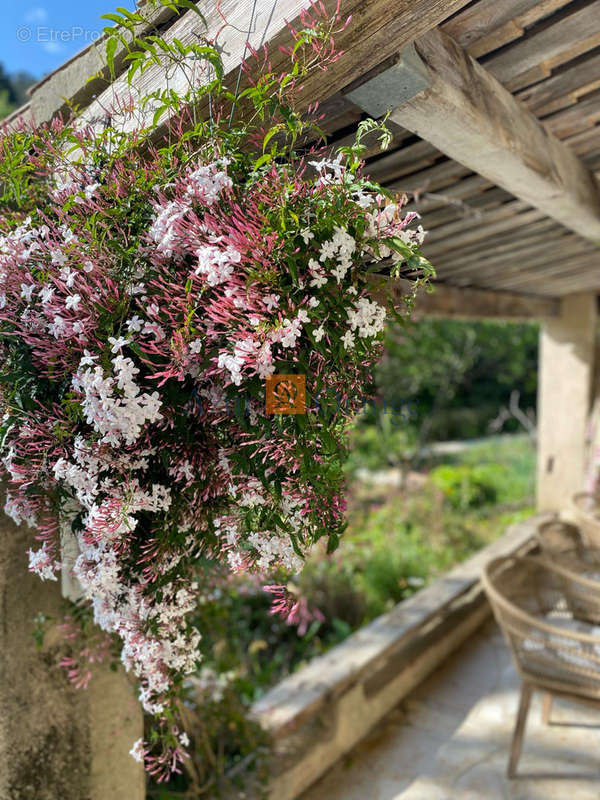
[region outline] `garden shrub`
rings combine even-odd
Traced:
[[[473,508],[492,503],[496,501],[498,492],[498,484],[502,477],[502,467],[494,464],[484,464],[472,466],[464,465],[441,465],[430,471],[430,479],[444,494],[455,508],[460,509]]]

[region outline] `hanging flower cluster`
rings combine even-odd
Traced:
[[[3,363],[1,453],[10,486],[4,511],[33,529],[39,544],[29,550],[30,568],[45,580],[55,580],[61,569],[75,576],[100,628],[120,638],[122,663],[138,680],[144,710],[156,716],[163,749],[157,756],[155,742],[137,742],[132,751],[159,778],[178,766],[188,741],[175,722],[178,691],[201,661],[201,634],[188,623],[200,592],[195,565],[211,560],[227,563],[232,571],[298,571],[311,545],[326,535],[333,549],[344,527],[345,428],[371,390],[372,369],[379,356],[386,309],[370,298],[371,274],[383,262],[391,273],[422,271],[427,267],[419,252],[423,229],[407,227],[415,215],[402,213],[401,205],[361,175],[360,145],[323,158],[315,148],[293,153],[291,145],[305,125],[291,103],[292,92],[265,72],[248,95],[259,112],[269,105],[275,136],[264,130],[260,115],[231,124],[226,114],[197,123],[182,102],[171,143],[152,147],[144,130],[125,135],[60,123],[41,129],[18,127],[0,140],[0,158],[6,210],[0,217],[0,357]],[[306,413],[275,415],[265,413],[265,379],[278,375],[302,375],[306,384]],[[300,43],[323,62],[323,50],[314,44],[332,33],[330,24],[319,18]],[[60,534],[76,538],[78,555],[72,564],[65,561]],[[217,108],[219,85],[211,84],[212,109]],[[66,145],[76,146],[80,157],[65,158]],[[282,134],[284,143],[265,149]]]

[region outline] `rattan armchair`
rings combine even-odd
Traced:
[[[562,696],[600,706],[600,628],[597,624],[600,610],[600,582],[580,576],[570,570],[541,558],[531,557],[505,557],[491,562],[484,571],[483,583],[497,620],[509,645],[522,681],[520,702],[513,737],[508,768],[508,777],[514,777],[521,752],[524,732],[532,694],[535,689],[544,691],[543,720],[548,723],[553,696]]]

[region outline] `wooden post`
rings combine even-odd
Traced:
[[[569,295],[562,299],[560,316],[543,320],[540,337],[538,406],[538,462],[537,503],[539,511],[559,511],[567,508],[572,495],[584,487],[586,445],[586,430],[591,403],[597,318],[597,299],[595,293],[588,292]]]
[[[10,800],[105,800],[112,798],[143,800],[145,793],[144,769],[127,754],[134,741],[143,735],[141,710],[132,686],[122,671],[112,672],[108,666],[100,665],[87,690],[78,690],[70,686],[62,669],[58,666],[59,652],[56,635],[50,632],[42,648],[38,648],[34,639],[34,619],[39,613],[58,621],[64,612],[59,581],[42,581],[27,569],[27,548],[36,547],[32,531],[24,525],[18,527],[3,514],[0,518],[0,798]],[[4,503],[4,490],[0,499]]]

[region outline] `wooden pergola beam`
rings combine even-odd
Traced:
[[[344,17],[352,16],[352,23],[335,35],[335,44],[344,54],[325,70],[314,70],[303,82],[302,106],[306,108],[317,100],[324,100],[371,68],[417,36],[433,28],[468,4],[470,0],[397,0],[393,3],[383,0],[345,0],[342,10]],[[246,51],[246,41],[259,50],[266,43],[274,72],[289,66],[289,58],[279,48],[294,45],[290,25],[297,30],[304,28],[299,16],[308,5],[307,0],[259,0],[255,3],[233,2],[225,4],[218,0],[207,0],[196,4],[207,23],[203,26],[194,11],[184,13],[162,35],[170,43],[176,38],[185,44],[198,41],[199,37],[216,42],[222,55],[226,84],[233,88],[237,79],[239,67]],[[83,121],[96,125],[105,118],[105,108],[114,106],[114,96],[127,97],[132,93],[125,76],[121,74],[107,89],[89,102],[80,117]],[[165,87],[164,67],[151,65],[142,75],[138,74],[137,88],[143,95]],[[135,115],[135,120],[120,120],[113,114],[113,125],[120,124],[125,129],[144,123],[152,125],[153,111],[150,105]],[[187,79],[183,70],[175,70],[169,81],[171,90],[184,92],[188,90]],[[338,0],[323,0],[326,11],[334,13]],[[247,85],[246,78],[242,76],[241,88]],[[157,131],[157,136],[166,129],[164,124]],[[77,80],[77,72],[74,66],[71,73]]]
[[[538,120],[484,68],[441,30],[433,30],[416,39],[413,47],[404,48],[399,58],[382,65],[372,75],[346,88],[347,96],[371,115],[380,116],[388,109],[392,109],[390,118],[434,145],[448,156],[473,170],[586,238],[600,243],[600,194],[594,177],[580,159],[555,136],[547,132]]]
[[[560,312],[560,303],[557,299],[510,292],[465,288],[435,282],[432,292],[419,292],[415,302],[414,313],[419,316],[462,319],[481,319],[530,320],[557,317]],[[386,298],[391,297],[399,304],[410,288],[407,281],[393,281],[377,275],[373,275],[371,297],[380,302],[384,302]]]

